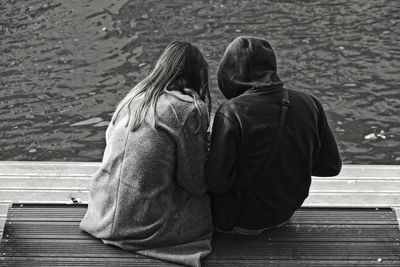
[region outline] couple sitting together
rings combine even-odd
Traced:
[[[314,96],[299,91],[285,89],[277,74],[276,60],[273,49],[265,39],[252,37],[238,37],[227,47],[218,68],[218,86],[227,100],[215,113],[209,149],[207,132],[211,107],[207,63],[198,48],[187,42],[172,42],[161,55],[150,74],[137,84],[118,105],[106,133],[106,146],[101,166],[91,181],[88,210],[80,225],[81,229],[109,244],[150,257],[190,266],[200,266],[200,260],[211,252],[212,230],[232,234],[253,235],[284,224],[302,204],[308,195],[312,175],[319,176],[335,176],[341,171],[341,161],[336,143],[322,106]]]

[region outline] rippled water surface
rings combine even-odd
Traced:
[[[324,105],[336,137],[345,163],[400,164],[400,1],[366,1],[362,0],[306,1],[204,1],[66,0],[41,1],[35,0],[0,0],[0,160],[45,160],[100,161],[105,144],[104,133],[116,104],[147,72],[164,47],[173,40],[190,40],[200,47],[209,61],[214,109],[224,101],[215,82],[215,73],[220,58],[227,44],[238,35],[249,35],[266,37],[277,51],[279,74],[287,87],[305,91],[316,95]]]

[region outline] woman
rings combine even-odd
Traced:
[[[80,225],[81,229],[100,239],[106,244],[114,245],[123,249],[159,259],[192,266],[199,266],[201,259],[211,252],[210,240],[213,231],[209,200],[206,194],[207,188],[204,176],[204,170],[207,152],[207,140],[208,116],[210,109],[210,95],[208,85],[208,66],[198,48],[187,42],[174,42],[167,46],[150,74],[135,86],[118,105],[106,134],[106,147],[101,166],[91,182],[88,210]]]

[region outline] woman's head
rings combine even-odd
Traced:
[[[157,61],[153,71],[150,75],[159,80],[166,83],[166,88],[164,89],[183,91],[186,87],[196,92],[204,102],[207,98],[208,84],[208,68],[207,63],[198,48],[187,42],[174,42],[168,45]]]
[[[119,104],[113,117],[113,124],[118,118],[119,114],[123,108],[128,108],[130,122],[127,122],[132,126],[132,130],[136,130],[144,120],[149,108],[154,114],[152,124],[155,128],[157,124],[156,103],[161,94],[171,91],[179,91],[193,97],[196,108],[200,115],[199,101],[203,101],[208,103],[209,112],[211,107],[208,83],[208,68],[207,63],[198,48],[188,42],[173,42],[167,46],[157,61],[151,73],[136,85],[125,97]],[[134,105],[130,106],[134,99],[135,101]]]

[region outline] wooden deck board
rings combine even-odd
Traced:
[[[90,179],[99,167],[101,163],[89,162],[3,162],[0,165],[0,203],[18,202],[67,203],[73,198],[80,199],[83,203],[87,202]],[[376,207],[393,206],[400,206],[400,165],[345,165],[340,175],[336,177],[314,177],[310,190],[310,195],[304,206],[326,206],[335,205],[346,207],[372,206]]]
[[[100,162],[59,162],[13,161],[0,161],[0,175],[12,175],[19,176],[23,175],[28,176],[44,176],[61,175],[81,177],[90,176],[96,172],[100,166]],[[400,177],[400,165],[344,165],[340,174],[338,177],[351,178],[375,178],[384,179],[394,177]]]
[[[393,241],[393,237],[398,235],[398,230],[397,225],[370,225],[348,224],[344,225],[326,224],[305,224],[290,224],[285,226],[269,235],[269,240],[273,241],[278,240],[288,242],[307,242],[311,241],[320,242],[329,241],[344,242],[372,242],[376,240],[388,242]],[[80,231],[79,226],[79,222],[61,222],[57,221],[43,222],[27,222],[14,221],[5,228],[4,236],[8,237],[12,236],[13,239],[36,239],[79,240],[87,239],[87,235]],[[264,242],[264,238],[263,238],[253,239],[254,242]],[[226,238],[223,240],[227,241],[230,239]]]
[[[79,178],[65,176],[37,177],[0,176],[1,186],[2,190],[49,190],[47,189],[56,190],[71,190],[88,189],[90,183],[91,177]],[[397,192],[398,188],[400,188],[400,178],[390,180],[368,179],[365,178],[361,179],[354,179],[326,178],[319,178],[315,177],[312,183],[311,192],[372,192],[376,191],[383,192]]]
[[[400,265],[400,249],[397,243],[380,241],[378,242],[307,242],[295,241],[281,242],[277,241],[258,243],[249,241],[245,242],[243,237],[239,240],[229,242],[219,239],[217,234],[213,243],[214,252],[209,256],[209,260],[262,260],[274,259],[277,260],[294,260],[298,259],[305,260],[375,260],[379,258],[383,258],[387,260],[397,260]],[[107,256],[111,258],[130,258],[138,262],[146,257],[136,254],[127,252],[115,247],[111,247],[106,245],[99,240],[69,240],[49,239],[45,240],[25,239],[4,239],[0,248],[1,253],[5,253],[10,257],[69,257],[91,257],[89,258]]]
[[[212,260],[207,261],[207,266],[214,267],[231,267],[240,265],[245,266],[259,267],[272,266],[303,267],[306,266],[316,267],[327,266],[388,266],[399,267],[397,260],[391,260],[377,261],[376,259],[370,260],[322,260],[272,260],[252,260],[249,264],[249,261],[231,260]],[[80,266],[98,267],[123,266],[132,267],[132,260],[125,258],[92,258],[88,259],[82,258],[60,258],[54,257],[50,259],[49,258],[27,257],[4,257],[5,261],[9,262],[9,266],[29,266],[33,267]],[[154,261],[150,260],[146,261],[142,258],[141,262],[135,262],[135,266],[139,266],[154,267]],[[157,262],[156,266],[165,267],[175,266],[177,265],[161,262]]]
[[[302,208],[296,212],[292,219],[282,228],[269,231],[259,236],[245,237],[215,233],[213,244],[214,251],[204,262],[204,266],[259,266],[272,265],[297,266],[334,266],[339,264],[345,266],[352,265],[365,266],[369,265],[400,266],[400,234],[395,213],[392,209],[354,208],[347,209],[333,208]],[[79,230],[78,224],[86,210],[86,205],[66,205],[14,204],[9,210],[4,236],[0,246],[1,261],[9,266],[22,266],[27,263],[31,266],[56,266],[65,264],[69,266],[175,266],[173,265],[150,259],[109,246]]]
[[[328,193],[320,192],[322,193],[316,193],[310,192],[310,195],[303,205],[304,206],[328,207],[330,206],[345,207],[392,207],[399,206],[400,200],[400,193],[377,193],[373,192],[369,193],[343,193],[339,191],[335,193],[330,192]],[[0,191],[0,196],[7,200],[6,202],[24,203],[28,202],[37,203],[70,203],[72,199],[76,199],[84,203],[88,202],[88,190],[69,191],[59,190],[25,190],[5,191]]]
[[[6,215],[7,204],[14,202],[25,203],[71,203],[72,198],[84,203],[88,202],[88,189],[91,178],[101,164],[97,162],[45,162],[23,161],[0,161],[0,235],[3,229],[1,224]],[[400,207],[400,165],[344,165],[340,175],[336,177],[313,177],[312,184],[310,190],[310,195],[303,205],[305,207],[329,207],[333,206],[342,207]]]
[[[319,208],[307,208],[296,211],[292,218],[297,221],[303,224],[327,224],[331,223],[336,224],[348,224],[353,223],[385,225],[396,225],[396,218],[393,214],[392,209],[384,208],[380,209],[372,208],[362,208],[364,209],[352,208],[345,209],[337,208],[327,208],[323,209]],[[86,205],[47,204],[44,206],[40,204],[24,203],[26,204],[13,204],[9,209],[8,219],[11,221],[46,222],[56,221],[61,222],[79,222],[86,212]],[[317,216],[320,214],[321,210],[324,211],[324,216]],[[375,216],[370,216],[372,212]]]

